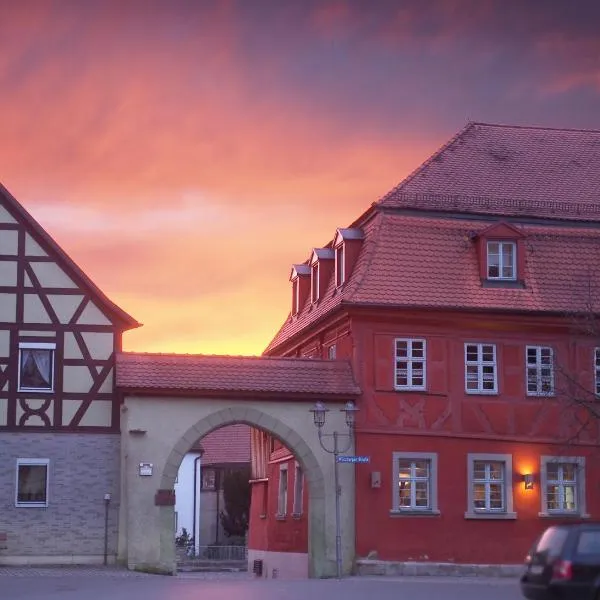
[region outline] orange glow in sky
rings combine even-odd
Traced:
[[[545,15],[533,17],[517,2],[433,0],[425,9],[421,1],[385,2],[258,0],[251,2],[188,0],[129,2],[30,2],[0,4],[0,180],[108,296],[145,326],[124,335],[125,350],[259,355],[289,313],[291,294],[288,278],[291,265],[308,259],[312,248],[328,243],[338,226],[344,228],[470,120],[600,128],[598,112],[600,81],[596,59],[600,43],[588,14],[564,15],[559,3],[548,0]]]

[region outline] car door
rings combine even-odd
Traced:
[[[574,545],[572,560],[572,578],[573,582],[588,585],[594,587],[600,579],[600,528],[580,529],[577,534],[577,538]]]

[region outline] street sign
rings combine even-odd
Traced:
[[[366,464],[370,462],[370,456],[337,456],[337,463],[343,463]]]

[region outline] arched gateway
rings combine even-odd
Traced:
[[[121,412],[121,494],[118,558],[132,568],[168,573],[176,573],[174,534],[174,483],[181,461],[197,440],[213,430],[234,423],[243,423],[262,429],[280,440],[294,453],[304,469],[309,495],[309,577],[334,576],[336,571],[335,538],[335,498],[333,457],[321,448],[309,409],[316,399],[342,407],[344,402],[358,393],[349,364],[342,361],[329,361],[248,357],[210,357],[204,356],[133,354],[123,353],[118,358],[118,385],[123,396]],[[343,571],[349,573],[354,556],[354,469],[340,469],[341,498]],[[329,422],[332,428],[344,429],[344,413],[331,409]]]

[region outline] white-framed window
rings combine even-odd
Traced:
[[[426,386],[426,340],[422,339],[408,339],[403,338],[395,340],[395,388],[398,390],[424,390]]]
[[[413,513],[418,512],[439,514],[437,492],[437,471],[438,457],[437,453],[394,452],[393,457],[392,514]]]
[[[52,392],[54,389],[54,368],[56,343],[32,343],[20,342],[19,350],[18,390],[32,392]]]
[[[327,352],[328,354],[328,359],[330,360],[334,360],[336,357],[336,344],[331,344],[328,348]]]
[[[288,483],[288,464],[280,464],[279,481],[278,495],[277,516],[285,516],[287,513]]]
[[[515,242],[509,241],[487,241],[487,278],[497,280],[516,280],[516,246]]]
[[[302,515],[303,509],[303,498],[304,478],[304,474],[301,465],[295,462],[294,492],[293,507],[293,515],[298,516]]]
[[[336,283],[336,287],[340,287],[345,281],[345,250],[343,242],[335,248],[335,261]]]
[[[465,518],[496,518],[513,519],[517,516],[513,511],[513,487],[512,454],[468,454],[467,460],[468,478],[468,504]]]
[[[496,344],[472,343],[465,343],[465,389],[467,393],[480,394],[493,394],[497,393],[497,375]]]
[[[315,303],[318,301],[320,293],[319,286],[319,263],[315,262],[311,268],[311,302]]]
[[[595,392],[597,396],[600,396],[600,347],[596,347],[594,354],[594,362],[595,384]]]
[[[557,514],[575,514],[586,517],[585,486],[585,457],[541,456],[541,495],[542,499],[541,516],[547,516]]]
[[[527,395],[533,396],[550,395],[554,394],[554,375],[553,350],[551,347],[537,346],[526,346],[526,369]]]
[[[16,465],[15,507],[48,507],[49,477],[49,459],[41,459],[19,458]]]

